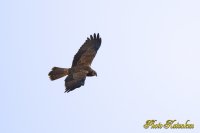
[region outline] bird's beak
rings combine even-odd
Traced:
[[[97,73],[95,75],[97,78]]]

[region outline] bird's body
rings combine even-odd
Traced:
[[[71,68],[64,68],[54,67],[53,66],[52,71],[49,72],[49,76],[51,80],[55,80],[57,79],[65,76],[68,75],[66,79],[65,80],[65,88],[66,86],[65,92],[69,92],[84,85],[86,77],[89,76],[97,76],[97,73],[91,68],[91,64],[101,44],[101,39],[99,36],[99,34],[94,34],[93,36],[91,35],[80,48],[79,50],[74,57]]]

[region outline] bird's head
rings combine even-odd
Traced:
[[[86,75],[89,76],[97,76],[97,75],[96,71],[92,70]]]
[[[96,71],[93,71],[92,74],[93,76],[97,76],[97,75]]]

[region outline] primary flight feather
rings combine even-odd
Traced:
[[[84,85],[86,77],[89,76],[97,76],[97,73],[91,68],[91,64],[97,52],[101,45],[101,39],[99,35],[100,34],[95,34],[92,36],[91,34],[89,39],[88,37],[87,39],[75,55],[73,60],[71,68],[65,68],[53,67],[51,71],[50,71],[48,75],[51,80],[55,80],[65,76],[68,75],[65,80],[65,92],[69,92]]]

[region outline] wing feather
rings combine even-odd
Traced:
[[[100,34],[95,34],[92,36],[91,34],[89,39],[88,37],[87,39],[84,44],[83,44],[75,55],[72,63],[72,67],[76,66],[80,66],[82,65],[86,66],[90,66],[97,52],[101,45],[101,39],[99,35]]]
[[[65,92],[69,92],[84,85],[87,73],[89,72],[87,71],[81,71],[74,73],[68,76],[65,80],[65,88],[66,86]]]

